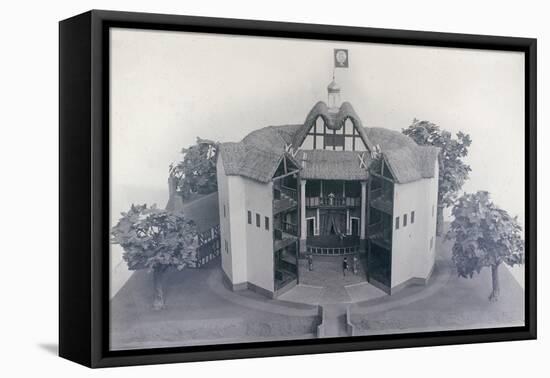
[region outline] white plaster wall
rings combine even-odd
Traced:
[[[230,238],[228,239],[229,247],[229,253],[231,256],[231,261],[232,281],[234,285],[247,282],[247,257],[246,224],[247,222],[245,209],[246,185],[243,178],[239,176],[227,176],[228,193],[227,212],[227,220],[230,224]]]
[[[435,259],[435,235],[436,213],[432,216],[432,205],[435,205],[437,196],[437,185],[438,179],[436,174],[434,178],[420,180],[405,184],[395,184],[394,193],[394,211],[392,223],[393,230],[392,241],[392,265],[391,286],[394,287],[414,277],[419,278],[427,278],[433,266]],[[395,229],[395,220],[398,215],[400,219],[400,226],[398,230]],[[411,211],[415,211],[415,222],[411,224]],[[403,226],[403,215],[407,213],[407,226]],[[430,241],[433,237],[433,246],[430,250]]]
[[[433,217],[431,212],[432,210],[430,206],[429,212],[430,211],[428,223],[428,239],[433,237],[433,247],[427,255],[428,263],[431,263],[431,268],[435,262],[436,254],[436,242],[437,208],[438,188],[439,174],[438,161],[436,160],[434,171],[434,178],[431,180],[431,184],[429,185],[428,198],[428,203],[431,203],[434,208]]]
[[[272,292],[274,291],[273,250],[272,183],[264,184],[238,176],[227,176],[223,167],[223,160],[220,154],[217,164],[218,191],[220,224],[222,268],[234,285],[248,282]],[[248,224],[248,218],[247,213],[250,209],[252,213],[252,224]],[[269,230],[265,230],[265,216],[269,216]],[[256,213],[260,214],[260,227],[256,227]],[[225,239],[228,243],[229,251],[225,252]],[[226,213],[224,218],[224,204]]]
[[[228,176],[225,175],[222,158],[221,154],[218,155],[217,168],[218,193],[219,207],[220,231],[221,261],[222,268],[231,281],[233,278],[231,247],[227,252],[225,249],[225,242],[227,241],[228,246],[231,246],[231,228],[229,220],[229,213],[227,212],[228,202]],[[224,205],[226,208],[226,215],[224,218]]]
[[[239,194],[245,198],[245,205],[242,209],[242,213],[245,218],[246,232],[247,266],[247,276],[248,282],[272,292],[274,291],[274,264],[273,241],[273,220],[272,216],[273,212],[272,203],[273,205],[272,183],[261,183],[245,178],[240,178],[244,184],[245,190]],[[247,211],[252,211],[252,224],[248,224],[247,219]],[[256,213],[260,214],[260,227],[256,227]],[[265,230],[265,216],[269,217],[269,229]]]

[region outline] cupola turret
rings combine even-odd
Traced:
[[[340,87],[333,78],[332,82],[327,86],[328,98],[328,108],[330,113],[337,113],[341,104],[341,96],[340,98],[341,89]]]

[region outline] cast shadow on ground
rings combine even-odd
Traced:
[[[56,343],[41,343],[37,346],[41,349],[51,354],[58,355],[58,344]]]

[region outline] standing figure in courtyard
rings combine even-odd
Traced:
[[[348,260],[347,262],[347,257],[344,257],[343,262],[343,274],[345,278],[347,272],[349,269]]]
[[[309,271],[313,271],[313,261],[312,254],[308,254],[307,256],[308,266]]]

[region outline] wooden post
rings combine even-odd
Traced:
[[[371,179],[369,178],[367,182],[367,195],[366,212],[366,216],[367,230],[365,231],[368,231],[368,226],[370,218],[370,207],[369,203],[371,199]],[[369,237],[368,233],[366,233],[366,237]]]
[[[367,182],[365,181],[361,181],[361,213],[360,220],[361,218],[360,231],[360,240],[361,246],[364,250],[365,243],[365,239],[366,219],[366,186]]]
[[[306,252],[307,225],[306,222],[306,180],[301,179],[300,182],[300,225],[301,223],[300,232],[300,253],[305,254]]]
[[[314,235],[319,235],[320,219],[320,211],[319,207],[317,207],[316,212],[316,222],[314,230]]]
[[[349,208],[346,208],[346,234],[349,235],[351,234],[351,230]]]

